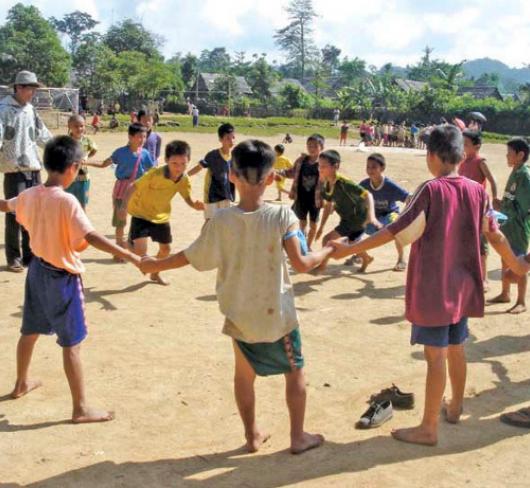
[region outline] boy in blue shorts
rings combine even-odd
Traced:
[[[305,272],[319,265],[332,251],[328,248],[302,256],[297,235],[298,218],[287,206],[264,203],[264,192],[274,179],[273,166],[275,155],[271,147],[257,139],[241,142],[233,151],[230,178],[239,192],[240,201],[237,206],[220,210],[205,224],[198,239],[185,250],[164,259],[143,258],[141,266],[142,272],[151,273],[191,265],[199,271],[218,269],[216,291],[221,311],[225,317],[224,332],[232,338],[235,358],[235,397],[244,426],[247,450],[254,453],[270,437],[256,425],[254,384],[256,376],[284,374],[286,381],[286,398],[290,416],[291,453],[298,454],[321,445],[324,437],[303,430],[306,396],[299,325],[284,252],[285,251],[295,271]]]
[[[29,378],[28,373],[34,347],[40,335],[56,334],[58,343],[63,349],[63,362],[73,401],[72,422],[83,423],[107,421],[113,418],[112,412],[91,408],[87,403],[80,354],[80,346],[87,334],[84,306],[84,297],[81,277],[84,267],[79,254],[90,244],[98,249],[138,265],[140,258],[117,246],[95,231],[77,199],[72,195],[64,191],[75,179],[84,158],[81,146],[71,137],[61,136],[53,139],[46,145],[44,152],[44,165],[48,175],[46,183],[29,189],[10,200],[0,200],[0,211],[16,213],[17,220],[29,233],[34,257],[30,264],[26,280],[24,306],[21,333],[17,348],[17,379],[11,397],[17,399],[42,385],[40,381]]]
[[[385,226],[393,222],[397,219],[399,212],[397,202],[407,203],[410,198],[409,192],[385,176],[386,162],[384,156],[379,153],[373,153],[367,158],[366,167],[366,171],[369,177],[361,181],[360,185],[371,193],[374,199],[375,213],[377,219],[381,226]],[[398,241],[394,241],[398,254],[398,259],[393,271],[404,271],[406,268],[406,263],[404,259],[404,249]],[[380,227],[368,224],[365,230],[366,234],[371,235],[378,231]]]

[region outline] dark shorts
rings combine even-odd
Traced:
[[[82,281],[80,275],[75,275],[51,265],[35,256],[30,263],[25,286],[25,294],[21,332],[24,335],[40,334],[51,335],[55,333],[58,337],[57,342],[61,347],[71,347],[81,342],[87,336],[87,330],[84,310],[85,306]]]
[[[307,217],[309,214],[309,220],[315,223],[319,221],[320,208],[317,208],[314,201],[314,198],[307,199],[303,198],[299,198],[294,202],[292,209],[296,215],[299,220],[303,221],[307,221]]]
[[[447,347],[450,345],[459,345],[465,342],[469,334],[468,327],[468,320],[466,316],[457,323],[445,326],[433,326],[429,327],[412,325],[411,338],[411,345],[418,344],[437,347]]]
[[[131,220],[129,235],[129,241],[132,242],[137,239],[150,237],[153,242],[157,242],[161,244],[170,244],[172,241],[171,229],[169,223],[164,223],[158,224],[133,216]]]
[[[289,373],[304,367],[304,360],[301,348],[302,348],[300,332],[298,327],[275,342],[271,343],[248,343],[241,341],[235,341],[238,346],[258,376],[265,376]]]
[[[337,233],[343,237],[348,237],[348,241],[354,241],[361,237],[364,232],[364,229],[353,229],[348,223],[341,220],[338,226],[334,229]]]

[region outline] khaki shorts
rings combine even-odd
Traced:
[[[205,219],[210,219],[213,217],[217,210],[225,208],[230,208],[230,207],[232,203],[230,200],[224,200],[219,202],[211,203],[205,203],[204,206],[204,213]]]

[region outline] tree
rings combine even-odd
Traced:
[[[71,57],[73,57],[77,49],[83,35],[85,33],[93,29],[99,22],[93,19],[91,15],[77,10],[77,11],[64,15],[62,19],[59,20],[53,17],[50,18],[50,22],[55,28],[59,32],[67,36],[70,40],[69,44]]]
[[[181,61],[181,67],[182,77],[186,87],[190,88],[196,80],[198,71],[199,60],[194,54],[188,53]]]
[[[290,0],[289,6],[285,9],[289,17],[290,23],[285,27],[276,31],[274,37],[278,46],[285,51],[298,71],[299,75],[299,80],[303,83],[305,77],[306,67],[308,63],[314,55],[316,51],[311,35],[313,22],[317,15],[313,8],[312,0]]]
[[[199,60],[199,66],[201,71],[215,73],[225,73],[229,70],[231,62],[230,56],[224,47],[216,47],[210,51],[206,49],[202,51]]]
[[[271,92],[270,90],[272,85],[275,80],[275,74],[271,66],[266,61],[265,57],[261,57],[256,61],[254,62],[248,72],[247,79],[254,95],[263,103],[267,103],[271,97]]]
[[[338,67],[338,74],[341,86],[348,86],[352,85],[366,74],[366,62],[360,58],[356,57],[354,59],[350,60],[346,57],[342,63]]]
[[[335,74],[340,64],[340,60],[339,57],[341,53],[341,50],[335,46],[327,44],[324,48],[321,49],[321,61],[323,66],[328,73],[328,74],[333,75]]]
[[[134,51],[145,54],[147,57],[160,60],[162,57],[159,50],[163,43],[163,38],[149,31],[140,23],[130,19],[126,19],[121,22],[111,26],[103,38],[104,42],[111,50],[117,54],[126,51]]]
[[[290,109],[303,108],[307,103],[307,97],[303,90],[299,86],[288,84],[281,90],[281,96],[284,98],[285,102],[284,104],[285,108]]]
[[[14,73],[20,70],[28,69],[36,73],[39,79],[45,84],[51,86],[63,86],[68,82],[70,75],[70,57],[63,47],[57,34],[52,25],[42,16],[37,8],[33,6],[28,6],[18,3],[8,11],[6,23],[0,29],[0,49],[3,55],[0,59],[0,82],[9,83],[13,81]]]

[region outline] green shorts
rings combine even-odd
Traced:
[[[127,211],[126,207],[127,203],[126,200],[113,198],[113,206],[112,227],[125,227],[127,222]]]
[[[75,196],[83,208],[85,208],[89,200],[89,196],[90,182],[89,180],[75,180],[65,191]]]
[[[236,340],[236,343],[258,376],[265,376],[289,373],[304,367],[304,359],[302,355],[301,344],[301,338],[298,326],[297,328],[275,342],[271,343],[248,343]]]

